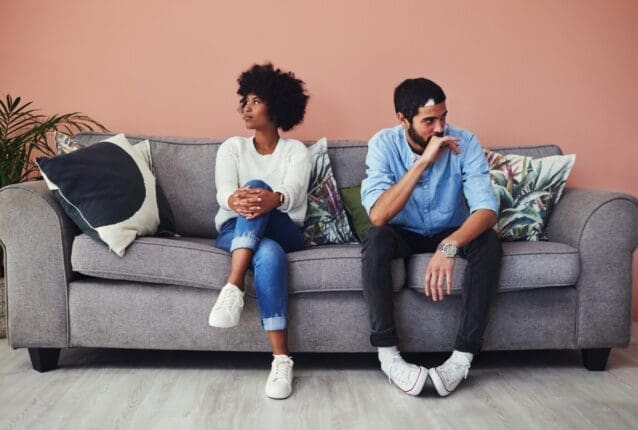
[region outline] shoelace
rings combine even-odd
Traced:
[[[444,376],[449,383],[450,379],[450,373],[454,374],[459,371],[463,371],[464,379],[466,379],[469,373],[470,365],[469,363],[465,363],[458,361],[451,361],[444,369]]]
[[[239,303],[239,306],[242,306],[243,302],[241,296],[234,290],[230,290],[232,291],[227,291],[227,294],[224,294],[220,303],[219,304],[219,309],[226,309],[235,307],[235,303]]]
[[[289,358],[276,358],[273,364],[274,370],[274,376],[273,380],[281,379],[282,378],[286,380],[290,380],[290,376],[292,369],[293,361]]]
[[[389,370],[388,380],[391,384],[393,380],[403,385],[407,383],[410,373],[413,369],[407,364],[403,363],[403,359],[398,355],[392,356],[392,363]]]

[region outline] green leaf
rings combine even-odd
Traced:
[[[21,96],[14,99],[8,94],[0,101],[0,187],[22,181],[31,179],[38,169],[33,157],[41,153],[47,156],[55,156],[55,151],[49,144],[48,138],[52,132],[62,128],[69,134],[97,129],[103,131],[109,130],[101,124],[83,113],[76,112],[47,116],[40,114],[38,110],[31,108],[32,102],[22,102]]]

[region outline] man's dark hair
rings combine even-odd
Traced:
[[[303,81],[296,78],[293,72],[283,72],[280,68],[275,69],[271,63],[261,65],[255,64],[249,69],[243,72],[238,79],[239,88],[237,92],[242,97],[240,105],[245,106],[247,96],[252,93],[264,100],[268,108],[269,119],[279,128],[286,132],[303,121],[306,107],[309,96],[305,92]]]
[[[435,104],[439,104],[447,99],[441,87],[432,81],[424,78],[417,78],[405,80],[395,88],[394,97],[395,113],[401,113],[411,123],[413,118],[418,112],[419,108],[425,105],[431,98]]]

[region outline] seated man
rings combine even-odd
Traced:
[[[497,286],[502,252],[500,240],[492,228],[497,219],[498,203],[491,185],[487,163],[478,140],[471,132],[446,124],[447,111],[445,94],[437,84],[424,78],[404,80],[394,91],[394,105],[400,125],[380,131],[370,139],[366,161],[368,175],[361,184],[362,201],[373,225],[368,231],[363,241],[362,258],[363,291],[368,308],[371,327],[371,344],[377,347],[382,371],[402,390],[414,396],[420,393],[429,375],[439,395],[445,396],[451,393],[467,375],[474,355],[481,347],[488,314],[488,306]],[[461,321],[452,356],[440,366],[429,370],[403,361],[397,348],[399,341],[394,319],[391,271],[391,260],[428,252],[435,252],[429,262],[424,281],[424,293],[435,302],[443,300],[445,294],[451,294],[453,268],[457,255],[468,259],[463,288]]]

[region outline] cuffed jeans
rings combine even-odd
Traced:
[[[417,253],[434,252],[441,241],[452,233],[454,229],[446,231],[432,237],[427,237],[389,224],[379,227],[371,227],[367,232],[363,242],[362,255],[362,268],[363,290],[368,309],[371,332],[370,340],[372,345],[378,347],[398,345],[399,341],[394,320],[394,309],[391,270],[392,259],[405,258]],[[502,254],[501,242],[494,230],[489,229],[460,250],[460,256],[468,259],[463,283],[462,310],[461,320],[455,343],[455,349],[464,352],[477,353],[482,346],[483,336],[487,322],[489,305],[497,287]]]
[[[299,250],[304,247],[304,239],[301,229],[292,221],[288,215],[274,209],[269,212],[250,220],[240,216],[229,220],[222,226],[221,231],[215,242],[216,247],[231,253],[238,248],[252,249],[253,253],[250,266],[254,273],[254,283],[261,316],[262,327],[267,331],[280,330],[287,328],[287,305],[288,301],[287,280],[287,260],[286,253]],[[244,185],[256,188],[260,188],[272,191],[271,187],[263,181],[257,180],[251,180]]]

